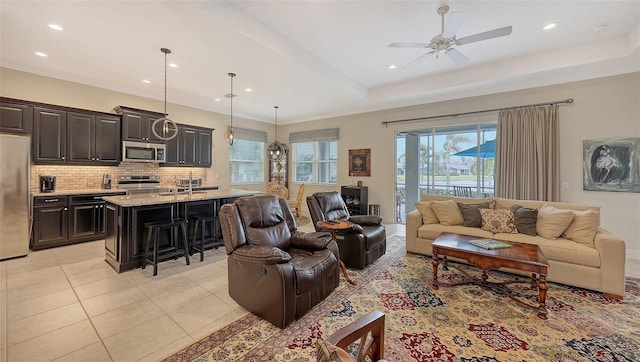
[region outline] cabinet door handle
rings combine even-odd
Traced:
[[[94,207],[95,209],[99,209],[97,208],[100,206],[96,205]]]
[[[101,159],[97,158],[95,159],[98,161]]]
[[[69,209],[65,207],[63,210],[66,211]]]
[[[57,202],[60,200],[56,198],[57,199],[48,199],[44,200],[45,203],[56,202]]]
[[[65,160],[65,156],[62,156],[61,159],[64,160]]]
[[[92,161],[95,161],[95,158],[92,158]]]

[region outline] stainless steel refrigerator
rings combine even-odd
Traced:
[[[31,225],[29,181],[30,177],[30,137],[5,134],[0,134],[0,260],[29,254],[30,230]]]

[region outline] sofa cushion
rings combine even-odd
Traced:
[[[538,212],[538,217],[536,225],[536,232],[541,236],[548,239],[557,239],[568,227],[574,218],[574,214],[571,210],[561,209],[545,204]]]
[[[513,212],[514,216],[514,222],[518,232],[533,236],[537,235],[536,231],[536,227],[538,212],[536,209],[521,206],[516,204],[511,207],[511,211]]]
[[[452,199],[447,201],[431,201],[431,207],[439,221],[443,225],[463,225],[464,219],[456,203]]]
[[[594,239],[600,223],[600,215],[599,211],[589,210],[582,211],[572,210],[574,215],[574,219],[564,232],[563,237],[567,238],[590,247],[594,247]]]
[[[449,233],[453,233],[472,236],[480,238],[492,238],[494,233],[478,228],[466,227],[461,225],[451,226],[447,226],[439,224],[429,224],[427,225],[423,225],[418,228],[417,236],[421,239],[428,240],[433,240],[445,232]]]
[[[422,216],[423,224],[432,224],[439,223],[439,221],[436,215],[432,209],[431,207],[431,203],[429,202],[415,202],[414,205],[421,215]]]
[[[463,225],[470,227],[481,227],[482,223],[481,221],[480,208],[489,209],[489,202],[473,204],[456,203],[463,217]]]
[[[553,261],[572,264],[581,265],[589,267],[600,268],[600,254],[595,248],[591,248],[568,239],[560,238],[553,240],[546,239],[540,236],[531,236],[524,234],[515,234],[499,233],[493,237],[498,240],[512,241],[538,245],[542,253],[548,261]]]
[[[443,195],[425,194],[421,194],[420,201],[424,202],[435,201],[445,201],[452,200],[457,203],[474,204],[480,202],[488,202],[491,209],[495,209],[495,199],[491,198],[470,198],[450,196]]]
[[[482,229],[494,233],[517,233],[517,229],[514,223],[513,214],[512,210],[501,210],[479,209],[482,220]]]

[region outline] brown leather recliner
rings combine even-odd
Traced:
[[[240,198],[233,203],[222,206],[219,215],[228,264],[228,286],[230,296],[242,307],[281,328],[302,316],[309,310],[327,297],[339,284],[339,253],[336,243],[332,241],[331,234],[326,232],[305,233],[297,231],[295,220],[285,200],[271,195],[260,195]]]
[[[340,258],[347,267],[362,269],[376,260],[386,253],[386,230],[381,217],[373,215],[357,215],[351,216],[340,194],[334,191],[328,192],[318,192],[307,197],[307,203],[316,232],[324,230],[316,224],[322,220],[347,220],[354,224],[352,228],[344,231],[337,231],[337,242],[340,252]]]

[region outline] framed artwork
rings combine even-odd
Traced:
[[[349,150],[349,176],[371,176],[371,154],[370,149],[356,149],[354,150]]]
[[[634,192],[640,192],[640,138],[628,138],[624,139],[583,140],[583,189],[591,191]]]

